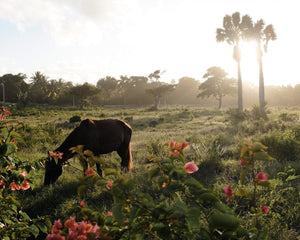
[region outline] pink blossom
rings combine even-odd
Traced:
[[[170,155],[173,156],[179,155],[179,156],[183,155],[177,150],[173,150],[175,151],[170,151]]]
[[[199,168],[198,167],[194,162],[194,161],[195,160],[191,161],[185,164],[185,167],[184,165],[186,173],[189,173],[190,174],[195,172],[198,171]]]
[[[223,190],[226,196],[228,196],[227,201],[226,199],[227,202],[231,200],[233,194],[233,190],[230,184],[225,188]]]
[[[30,187],[30,185],[28,181],[26,180],[24,180],[21,186],[21,189],[24,190],[28,190]]]
[[[70,217],[69,219],[65,221],[64,226],[70,230],[73,231],[75,231],[77,226],[76,219],[76,217]]]
[[[46,238],[46,240],[65,240],[65,237],[60,235],[60,233],[50,233],[52,234],[48,234]]]
[[[164,182],[163,181],[162,188],[164,188],[168,185],[166,184],[168,183]]]
[[[181,149],[187,149],[189,145],[187,142],[182,142],[181,147]]]
[[[85,174],[86,176],[93,175],[93,176],[96,175],[95,171],[91,168],[89,168],[85,170]]]
[[[169,143],[169,147],[172,149],[176,147],[175,146],[176,142],[173,140],[172,139]]]
[[[108,211],[103,215],[108,216],[112,216],[114,214],[110,211]]]
[[[113,185],[113,182],[112,181],[108,181],[106,185],[106,186],[108,189],[112,189]]]
[[[10,184],[11,188],[12,191],[19,190],[20,190],[20,186],[14,182],[13,182]]]
[[[51,157],[55,157],[59,159],[62,159],[63,153],[63,152],[61,153],[57,153],[53,151],[49,151],[49,153]]]
[[[239,160],[239,162],[241,166],[245,166],[245,161],[243,160]]]
[[[84,200],[83,202],[82,200],[79,204],[80,207],[84,208],[85,206]]]
[[[256,177],[256,179],[262,182],[269,180],[268,179],[265,173],[263,172],[259,172]]]
[[[261,209],[264,214],[267,214],[269,211],[269,209],[266,205],[261,208]]]
[[[5,189],[5,183],[3,179],[1,179],[0,182],[0,189]]]
[[[24,178],[27,174],[26,171],[21,171],[23,170],[19,169],[20,176],[21,174]]]

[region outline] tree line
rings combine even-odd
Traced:
[[[227,77],[227,73],[221,68],[217,67],[210,67],[203,76],[204,81],[201,84],[200,81],[190,77],[182,77],[177,82],[173,81],[169,84],[160,81],[160,76],[164,73],[159,70],[155,71],[147,76],[121,76],[117,78],[111,76],[107,76],[98,80],[96,85],[86,83],[75,85],[62,79],[51,79],[40,72],[36,72],[28,80],[26,75],[21,73],[17,74],[6,74],[0,77],[0,100],[10,103],[14,103],[24,107],[30,104],[44,104],[66,106],[88,107],[92,106],[115,105],[147,106],[152,105],[157,107],[161,104],[172,105],[195,105],[207,107],[236,107],[236,97],[237,84],[235,79]],[[284,106],[289,106],[300,105],[300,84],[293,86],[266,86],[266,102],[271,106],[277,105]],[[243,93],[244,95],[244,105],[248,107],[258,103],[259,88],[246,83],[244,83]]]

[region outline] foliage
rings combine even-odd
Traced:
[[[1,176],[0,183],[0,209],[1,213],[0,220],[0,235],[1,239],[9,240],[10,239],[26,239],[31,236],[38,237],[40,232],[47,233],[51,227],[51,223],[47,217],[39,217],[35,219],[31,219],[26,212],[22,211],[21,205],[17,198],[13,196],[12,191],[26,191],[34,186],[31,178],[27,174],[35,167],[39,167],[39,164],[34,165],[27,161],[23,161],[16,157],[15,154],[17,150],[17,143],[24,144],[23,140],[20,135],[16,131],[16,126],[10,126],[8,122],[4,122],[2,121],[11,114],[6,107],[1,107],[1,125],[0,158],[0,172]]]

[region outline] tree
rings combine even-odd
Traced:
[[[21,73],[20,73],[16,75],[12,74],[6,74],[1,77],[0,78],[0,83],[4,85],[5,91],[5,97],[6,101],[11,102],[19,102],[22,97],[28,94],[29,85],[24,81],[26,79],[26,75]],[[4,91],[0,91],[1,97],[0,99],[3,99],[3,92]],[[1,89],[2,90],[2,86]]]
[[[29,96],[32,101],[38,103],[45,103],[47,102],[48,90],[48,77],[38,71],[31,77],[30,92]]]
[[[77,98],[77,102],[79,103],[81,108],[82,108],[85,106],[89,106],[92,104],[91,100],[99,91],[95,86],[90,84],[86,82],[82,85],[78,85],[73,87],[70,92],[71,92],[72,95]]]
[[[259,103],[260,109],[263,113],[265,109],[265,94],[264,85],[263,66],[263,62],[262,58],[263,56],[262,43],[264,43],[264,52],[267,52],[268,44],[270,40],[276,40],[277,37],[272,24],[268,25],[264,28],[265,24],[263,20],[261,19],[255,23],[253,27],[252,36],[253,40],[256,41],[257,47],[257,59],[259,66]]]
[[[227,74],[222,68],[218,67],[212,67],[206,70],[208,71],[204,74],[203,78],[206,79],[199,87],[199,91],[203,91],[197,96],[203,98],[212,96],[216,98],[218,100],[219,106],[219,110],[222,106],[222,100],[224,96],[234,94],[235,90],[235,79],[229,78],[227,78]]]
[[[164,73],[159,70],[157,70],[150,74],[149,74],[148,78],[150,81],[151,82],[150,87],[149,89],[146,89],[146,92],[154,97],[154,104],[153,109],[156,110],[158,109],[160,102],[161,98],[168,92],[174,89],[174,85],[169,84],[165,83],[159,81],[160,77]]]
[[[226,41],[229,45],[233,45],[233,59],[237,62],[238,72],[238,109],[241,113],[243,110],[243,100],[242,81],[240,65],[241,57],[241,53],[240,49],[239,44],[243,37],[247,37],[250,32],[252,25],[252,19],[248,15],[244,15],[241,21],[240,17],[240,13],[237,12],[231,15],[233,16],[227,15],[223,18],[223,28],[218,28],[216,34],[216,38],[217,42],[222,42]]]
[[[98,89],[100,89],[103,96],[104,101],[107,105],[113,96],[114,92],[117,92],[118,82],[116,78],[109,76],[104,77],[106,78],[102,78],[98,80],[97,85],[96,85]]]

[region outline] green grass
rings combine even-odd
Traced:
[[[239,123],[232,121],[232,116],[224,110],[183,106],[174,107],[162,108],[157,111],[151,111],[147,108],[100,108],[84,110],[58,108],[44,109],[27,109],[13,113],[11,121],[16,122],[21,120],[25,124],[17,130],[25,138],[26,145],[19,145],[18,156],[33,161],[44,160],[47,156],[47,151],[52,150],[59,146],[78,123],[70,123],[69,119],[77,114],[81,119],[90,118],[95,119],[112,118],[127,119],[133,129],[132,142],[132,149],[134,168],[130,174],[141,189],[150,194],[156,194],[146,185],[147,173],[148,169],[145,165],[145,159],[152,155],[162,158],[168,155],[168,144],[170,140],[189,142],[190,147],[186,152],[187,160],[195,160],[200,170],[194,175],[200,182],[216,191],[225,201],[222,191],[223,186],[230,183],[237,184],[239,180],[239,155],[242,144],[248,141],[258,141],[274,135],[274,131],[283,132],[290,129],[295,129],[300,126],[299,114],[300,108],[269,108],[268,120],[255,120],[250,117]],[[52,220],[60,218],[64,219],[68,217],[68,207],[80,200],[77,195],[77,188],[80,184],[78,178],[83,174],[77,161],[73,159],[69,161],[72,166],[65,166],[63,174],[53,187],[42,187],[44,170],[41,169],[33,173],[36,180],[34,189],[19,195],[25,211],[32,217],[50,215]],[[300,151],[295,149],[300,147],[299,139],[289,146],[295,152],[292,161],[285,159],[277,159],[270,163],[258,166],[270,174],[271,178],[276,178],[278,172],[283,172],[289,167],[294,168],[296,173],[300,175]],[[286,225],[282,225],[281,237],[283,236],[282,231],[286,232],[286,236],[293,236],[300,233],[299,224],[289,222],[287,218],[298,219],[291,213],[293,209],[300,209],[299,196],[287,206],[289,215],[273,220],[271,228],[280,227],[279,221],[286,221]],[[103,212],[109,210],[112,203],[111,196],[96,188],[85,202],[90,208]],[[105,156],[105,160],[113,163],[116,168],[120,169],[120,160],[117,154],[113,153]],[[274,190],[274,201],[282,202],[282,196],[278,196]],[[157,121],[156,127],[149,126],[151,121]],[[288,239],[286,238],[276,238],[271,234],[269,239]],[[245,222],[247,222],[247,216],[242,216]],[[280,142],[280,146],[284,147],[285,142]]]

